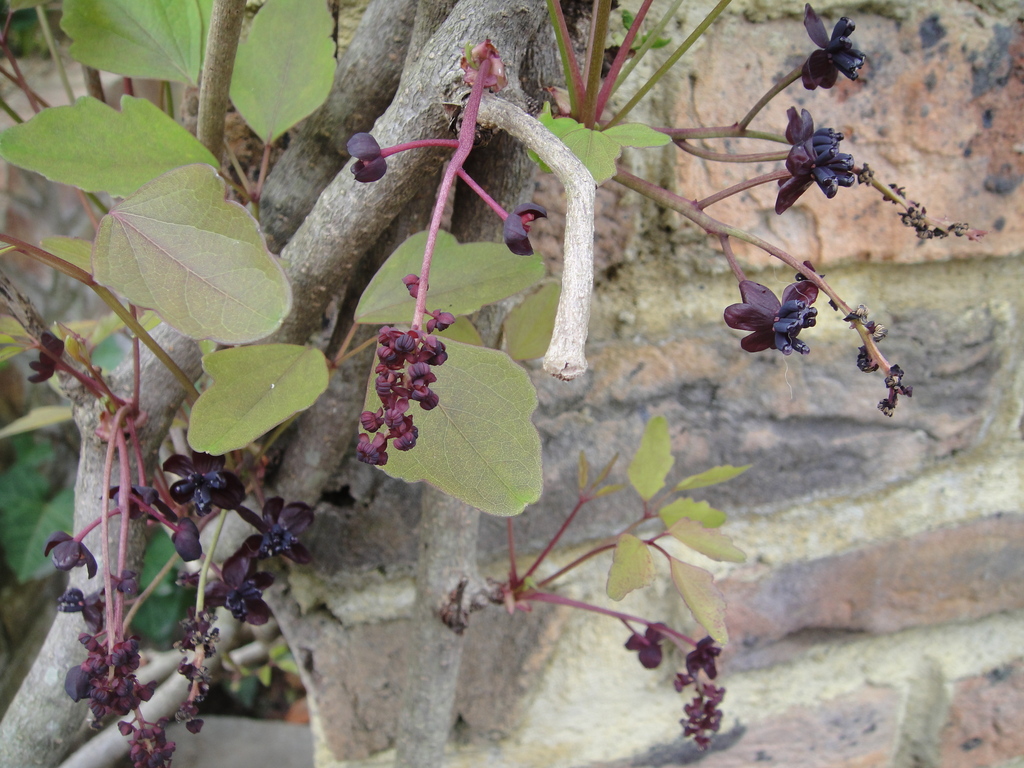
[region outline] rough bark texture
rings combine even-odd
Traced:
[[[305,120],[283,156],[268,176],[261,200],[261,223],[272,251],[279,252],[293,235],[320,195],[349,159],[345,143],[353,133],[369,130],[394,97],[401,75],[414,17],[415,0],[373,0],[364,13],[351,44],[340,56],[335,73],[334,84],[326,102]]]
[[[245,10],[245,0],[214,0],[209,25],[210,32],[207,42],[199,95],[199,120],[197,128],[197,138],[217,159],[223,156],[224,118],[228,106],[231,77]]]

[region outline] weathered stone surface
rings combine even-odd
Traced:
[[[764,576],[752,578],[751,571],[738,573],[721,584],[729,605],[727,621],[733,641],[726,650],[729,668],[736,670],[776,663],[820,640],[845,633],[890,633],[914,626],[975,619],[991,613],[1024,608],[1024,515],[1010,515],[922,534],[913,538],[872,545],[852,552],[808,562],[798,562],[775,569],[757,565],[751,570]]]
[[[1024,754],[1024,733],[1020,726],[1024,713],[1024,663],[1016,662],[990,671],[985,674],[959,681],[955,686],[949,720],[941,736],[941,768],[987,768],[998,765]]]

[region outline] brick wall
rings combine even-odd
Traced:
[[[649,417],[664,414],[671,425],[677,478],[722,463],[755,465],[735,482],[708,490],[705,498],[731,514],[726,529],[750,556],[747,565],[715,568],[728,598],[731,642],[722,658],[726,719],[712,751],[701,757],[680,735],[683,699],[670,685],[678,658],[647,672],[622,647],[628,633],[614,621],[542,605],[530,615],[474,614],[469,631],[449,765],[596,768],[777,765],[798,768],[897,766],[973,768],[1019,765],[1024,751],[1024,482],[1022,336],[1024,308],[1020,179],[1024,178],[1024,36],[1016,3],[948,1],[818,6],[830,24],[844,12],[857,20],[856,42],[870,57],[861,79],[827,93],[792,91],[763,115],[763,126],[779,130],[791,102],[847,133],[850,150],[929,209],[992,231],[982,242],[917,241],[888,204],[864,189],[843,190],[830,202],[812,188],[787,216],[774,218],[772,190],[764,187],[710,210],[818,264],[850,304],[866,303],[891,332],[882,349],[904,368],[915,391],[890,421],[874,408],[885,392],[880,378],[856,371],[857,340],[826,308],[807,338],[813,351],[805,360],[744,353],[721,319],[722,308],[738,299],[735,283],[710,245],[676,218],[611,188],[600,190],[596,292],[588,376],[567,385],[534,373],[541,403],[536,420],[545,442],[545,496],[516,523],[521,552],[537,551],[575,499],[575,456],[584,447],[594,466],[634,449]],[[294,621],[303,625],[317,690],[314,724],[321,766],[385,763],[400,699],[404,631],[412,602],[411,567],[418,492],[362,466],[348,466],[336,477],[336,505],[325,504],[314,547],[319,568],[293,577]],[[735,105],[749,103],[807,47],[795,6],[747,0],[696,51],[650,119],[731,122]],[[632,156],[638,167],[693,198],[735,182],[750,168],[712,167],[671,150]],[[630,518],[624,495],[588,508],[555,560],[564,563]],[[615,607],[684,625],[685,613],[665,574],[663,582]],[[559,194],[543,179],[538,186],[553,215],[534,230],[557,272]],[[603,562],[580,570],[566,587],[572,596],[605,604]],[[504,521],[483,520],[480,557],[502,576]],[[752,278],[778,289],[793,278],[789,272],[741,249]]]

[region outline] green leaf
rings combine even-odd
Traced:
[[[746,562],[746,554],[734,545],[729,537],[719,531],[705,527],[692,519],[684,518],[678,521],[667,530],[669,534],[694,550],[716,561]]]
[[[198,83],[202,56],[202,20],[197,0],[64,0],[61,26],[73,41],[69,52],[76,60],[91,67],[131,77],[176,81],[194,85]]]
[[[91,274],[91,256],[92,242],[83,239],[59,236],[43,238],[40,242],[40,246],[52,254]]]
[[[623,146],[646,147],[662,146],[671,142],[670,137],[643,124],[624,124],[602,131],[588,129],[574,119],[566,117],[554,118],[546,103],[538,119],[580,159],[591,173],[598,185],[602,184],[616,173],[615,161],[619,158]],[[546,172],[551,172],[532,152],[531,157]]]
[[[21,583],[53,571],[42,551],[46,540],[55,530],[71,530],[73,523],[73,490],[65,489],[48,501],[49,483],[46,473],[39,470],[52,453],[48,445],[32,443],[30,437],[18,437],[16,441],[18,461],[0,476],[0,537],[7,562]]]
[[[509,313],[504,324],[505,335],[509,354],[515,360],[525,360],[543,357],[551,340],[560,293],[560,284],[550,283],[542,287]]]
[[[615,162],[623,151],[623,145],[599,131],[594,131],[570,118],[551,118],[549,113],[549,120],[545,122],[543,113],[540,121],[566,145],[571,153],[580,159],[598,184],[602,184],[615,174]]]
[[[72,410],[70,406],[42,406],[32,410],[26,415],[10,423],[0,430],[0,439],[23,433],[33,431],[37,429],[70,420],[72,416]]]
[[[259,11],[252,23],[246,40],[238,46],[230,90],[231,100],[253,130],[266,143],[270,143],[321,105],[331,89],[335,66],[334,53],[335,45],[331,37],[333,22],[326,3],[318,0],[268,0]]]
[[[260,682],[265,687],[269,687],[270,685],[272,673],[272,669],[269,664],[265,664],[256,670],[256,675]]]
[[[724,646],[729,640],[725,622],[726,603],[724,597],[714,581],[713,577],[708,571],[680,561],[674,558],[670,558],[671,573],[673,582],[695,619],[717,643]]]
[[[708,528],[715,528],[721,526],[726,521],[726,513],[713,508],[705,501],[698,501],[688,498],[680,498],[661,508],[658,513],[667,529],[683,518],[694,520]]]
[[[196,450],[218,455],[247,445],[294,414],[311,406],[327,387],[328,379],[326,359],[320,351],[296,345],[270,344],[227,349],[203,357],[203,368],[215,382],[201,394],[192,409],[188,434],[189,445]]]
[[[621,491],[626,487],[625,484],[612,484],[601,488],[594,494],[594,498],[600,498]]]
[[[143,184],[172,169],[194,163],[219,164],[195,137],[146,99],[122,96],[120,112],[91,97],[80,97],[74,105],[45,109],[27,122],[10,128],[0,135],[0,156],[12,164],[37,172],[51,180],[94,192],[104,192],[121,197],[131,195]]]
[[[620,601],[631,591],[648,586],[653,582],[655,574],[653,559],[647,545],[637,537],[630,534],[622,534],[618,538],[607,582],[607,595],[613,600]]]
[[[530,418],[537,405],[537,395],[526,372],[503,352],[454,342],[447,345],[448,359],[443,366],[435,369],[438,380],[431,388],[440,398],[439,406],[427,412],[413,404],[410,412],[420,433],[417,445],[408,452],[388,450],[389,462],[382,469],[390,475],[411,482],[425,480],[442,491],[490,514],[505,516],[515,515],[539,498],[542,487],[540,438]],[[373,411],[381,407],[371,380],[365,407]]]
[[[503,244],[478,242],[460,245],[451,234],[440,230],[437,238],[430,276],[428,309],[447,311],[455,315],[469,315],[484,305],[503,299],[535,284],[544,276],[543,262],[538,254],[527,257],[513,255]],[[419,275],[428,233],[420,232],[410,237],[395,250],[367,286],[356,309],[356,322],[370,324],[411,322],[415,303],[401,279],[410,273]]]
[[[674,462],[672,455],[667,420],[660,416],[648,420],[640,446],[628,468],[628,475],[631,483],[643,500],[648,501],[664,487],[666,477]]]
[[[243,344],[263,338],[276,330],[291,307],[291,291],[281,267],[267,250],[256,222],[242,206],[224,199],[224,183],[210,165],[191,165],[166,173],[117,205],[102,219],[93,249],[93,266],[96,281],[117,291],[134,304],[155,310],[165,322],[194,339],[210,339],[226,344]]]
[[[751,465],[746,465],[739,467],[728,465],[722,465],[686,478],[675,486],[674,491],[689,490],[713,485],[727,481],[745,472]]]
[[[589,463],[586,458],[585,453],[581,450],[579,454],[578,467],[578,487],[581,492],[587,487],[589,478]]]
[[[641,148],[664,146],[672,142],[671,137],[646,125],[638,123],[624,123],[602,131],[603,135],[614,140],[620,145]]]
[[[457,318],[455,323],[443,332],[437,332],[438,336],[447,342],[449,340],[459,341],[465,343],[477,346],[484,346],[483,340],[474,325],[466,317],[462,316]]]
[[[0,315],[0,362],[11,358],[31,348],[34,342],[17,320],[10,316]]]

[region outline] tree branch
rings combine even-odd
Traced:
[[[318,330],[327,303],[342,292],[370,245],[378,240],[389,224],[420,190],[422,179],[436,171],[445,156],[445,150],[428,149],[402,153],[388,159],[388,172],[381,180],[371,184],[360,184],[344,169],[332,181],[282,253],[292,282],[293,306],[302,310],[289,316],[271,341],[303,343]],[[523,4],[510,10],[506,4],[494,2],[482,6],[474,0],[463,0],[439,29],[418,61],[404,73],[402,83],[392,104],[374,126],[373,134],[382,147],[410,140],[445,136],[449,123],[441,103],[460,103],[467,90],[458,64],[466,41],[492,38],[508,64],[522,62],[545,17],[539,3]],[[509,83],[517,83],[518,73],[514,66],[509,73]]]
[[[462,598],[467,581],[477,581],[475,561],[479,514],[477,510],[432,488],[424,488],[422,500],[423,515],[420,522],[416,606],[413,617],[413,627],[407,639],[407,670],[398,730],[395,768],[438,768],[443,765],[444,748],[448,739],[464,640],[462,635],[441,620],[442,610],[463,611]]]
[[[279,252],[291,238],[323,192],[349,159],[345,143],[352,134],[369,130],[392,101],[399,84],[413,23],[415,0],[372,0],[361,20],[351,43],[338,60],[332,89],[325,103],[305,120],[268,177],[261,198],[261,223],[272,251]]]
[[[480,123],[488,123],[507,132],[535,152],[554,173],[566,189],[567,205],[561,292],[552,339],[543,362],[544,370],[558,378],[572,380],[586,371],[587,365],[584,349],[588,331],[593,275],[594,216],[596,187],[592,176],[579,159],[539,122],[509,102],[493,97],[485,97],[480,110]]]
[[[197,135],[200,142],[217,158],[221,158],[223,154],[224,127],[234,62],[245,9],[245,0],[214,0],[211,15],[204,62],[200,84]]]

